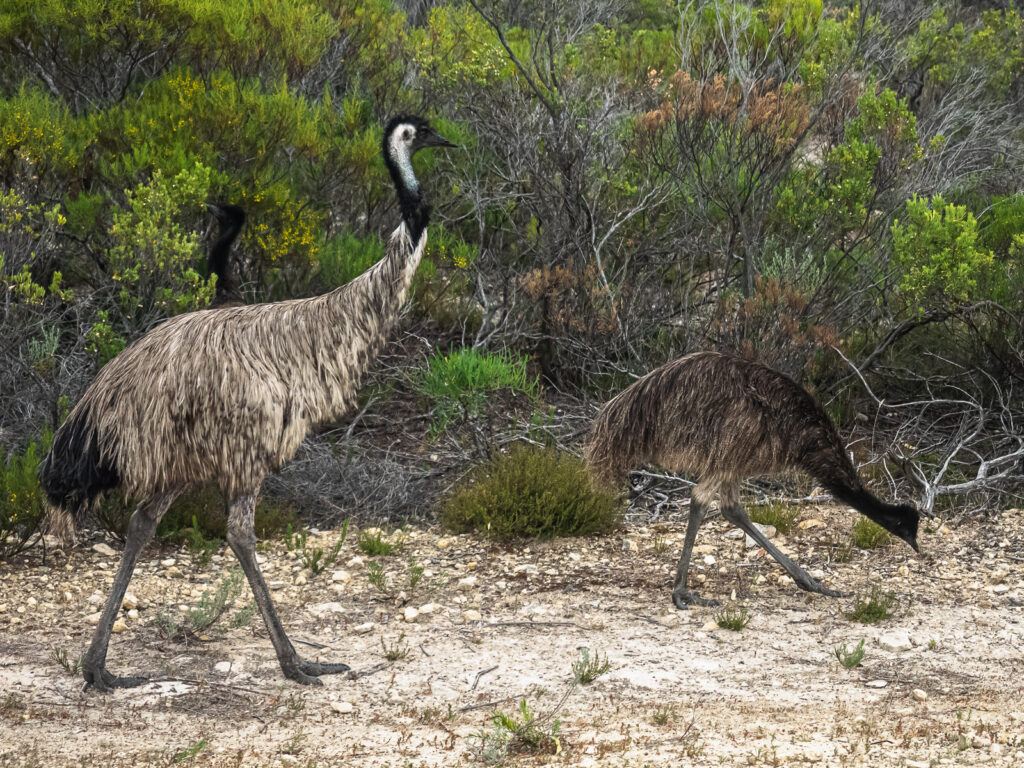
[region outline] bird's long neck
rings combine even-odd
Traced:
[[[242,228],[239,224],[232,222],[224,228],[211,247],[209,257],[210,271],[217,275],[217,290],[219,294],[233,291],[237,289],[235,282],[229,271],[229,258],[231,246]]]
[[[408,147],[394,135],[385,149],[384,160],[395,187],[403,220],[407,227],[412,243],[417,244],[429,221],[430,207],[426,201],[414,171]]]

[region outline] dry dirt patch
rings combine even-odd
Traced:
[[[493,710],[515,713],[523,699],[535,714],[560,719],[556,754],[510,754],[504,764],[591,766],[716,765],[1024,765],[1024,512],[1010,512],[988,521],[921,534],[923,556],[901,545],[855,554],[847,563],[833,563],[828,543],[853,522],[846,510],[808,506],[800,519],[820,521],[776,540],[806,568],[823,572],[824,583],[851,593],[877,582],[897,596],[897,615],[877,627],[853,623],[843,617],[853,600],[807,596],[784,578],[779,567],[715,520],[702,527],[692,573],[703,595],[746,605],[753,620],[738,634],[714,626],[715,609],[674,610],[668,592],[684,528],[679,522],[631,528],[603,538],[501,547],[474,536],[449,537],[432,530],[407,530],[398,554],[373,559],[359,552],[351,535],[334,566],[315,576],[277,541],[259,553],[279,609],[302,654],[351,664],[355,678],[326,677],[322,688],[299,687],[283,679],[258,617],[233,629],[230,621],[250,600],[246,590],[211,631],[185,642],[167,637],[156,617],[194,606],[228,574],[235,561],[225,549],[203,566],[182,550],[149,548],[129,589],[139,602],[113,639],[108,664],[114,673],[143,673],[153,678],[147,686],[106,696],[87,691],[52,658],[55,647],[76,660],[90,640],[92,617],[109,587],[116,561],[96,540],[67,553],[34,551],[0,569],[0,765],[223,765],[466,766],[483,764],[477,734],[490,729]],[[572,688],[571,666],[583,646],[608,657],[612,669],[589,685]],[[832,649],[866,638],[864,662],[852,671],[839,666]],[[369,583],[369,563],[380,563],[388,594]],[[329,546],[337,533],[311,534],[308,545]]]

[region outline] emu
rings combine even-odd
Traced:
[[[793,380],[760,363],[725,354],[707,351],[691,354],[657,368],[622,391],[599,410],[585,445],[585,458],[596,483],[612,487],[620,485],[632,468],[648,462],[695,476],[683,549],[678,563],[672,596],[675,607],[685,610],[688,604],[718,605],[687,590],[688,565],[696,536],[709,504],[717,492],[723,518],[744,531],[777,560],[802,589],[837,598],[843,594],[824,587],[776,548],[751,522],[739,503],[740,482],[747,477],[798,468],[816,478],[833,496],[889,530],[917,551],[918,510],[909,504],[894,505],[881,501],[863,486],[829,417],[811,395]]]
[[[263,478],[289,461],[312,426],[341,415],[353,405],[360,382],[394,325],[425,247],[430,210],[413,172],[412,157],[420,148],[453,146],[420,117],[402,116],[389,122],[382,140],[383,157],[397,192],[402,221],[388,241],[383,258],[358,278],[332,292],[313,298],[203,311],[176,316],[144,335],[103,367],[56,434],[39,475],[50,502],[51,531],[68,535],[97,496],[118,486],[140,502],[130,519],[123,555],[96,632],[81,665],[86,683],[102,691],[141,685],[146,678],[113,676],[105,665],[110,633],[141,550],[174,499],[186,489],[212,482],[220,486],[228,506],[227,541],[247,577],[285,677],[303,684],[320,684],[319,675],[346,672],[348,665],[301,659],[286,635],[255,559],[254,511]]]
[[[208,204],[207,208],[217,219],[220,229],[217,237],[210,249],[208,260],[210,272],[217,276],[214,299],[210,303],[209,308],[240,306],[244,304],[238,283],[230,269],[230,249],[246,221],[246,214],[242,208],[232,204],[221,205]]]

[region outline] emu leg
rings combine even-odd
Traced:
[[[678,563],[672,596],[673,602],[678,609],[685,610],[691,604],[706,606],[718,606],[718,601],[699,597],[696,592],[688,591],[687,588],[689,563],[698,530],[705,516],[707,506],[695,498],[691,497],[689,516],[683,550]]]
[[[285,676],[299,683],[311,685],[322,685],[318,675],[341,673],[350,670],[349,666],[341,663],[324,663],[305,660],[299,657],[287,636],[274,607],[267,587],[256,562],[255,553],[256,538],[254,528],[255,495],[245,495],[232,500],[229,512],[227,538],[229,545],[240,563],[249,583]]]
[[[146,682],[145,677],[117,677],[108,672],[104,666],[113,625],[121,606],[140,553],[143,547],[153,536],[159,521],[177,494],[173,493],[156,497],[143,503],[135,510],[130,518],[124,551],[113,585],[91,644],[83,660],[82,669],[87,688],[91,686],[102,692],[109,692],[116,688],[128,688],[138,686]]]
[[[722,513],[725,518],[748,534],[784,568],[798,586],[804,590],[821,594],[832,597],[844,597],[844,593],[824,587],[803,570],[799,565],[785,555],[766,538],[763,533],[754,526],[741,506],[737,502],[723,507]]]

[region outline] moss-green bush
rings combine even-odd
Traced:
[[[854,545],[862,549],[873,549],[888,545],[892,540],[891,534],[884,528],[870,519],[862,516],[853,525],[851,537]]]
[[[15,453],[5,460],[0,460],[0,561],[15,554],[25,547],[36,533],[45,513],[44,496],[38,477],[39,462],[48,448],[52,435],[48,433],[43,436],[40,445],[30,443],[22,454]]]
[[[491,538],[502,540],[533,538],[547,539],[558,536],[580,536],[608,531],[619,523],[621,507],[618,496],[595,489],[582,461],[553,449],[518,445],[475,469],[445,502],[441,514],[441,524],[454,532],[466,532],[474,529]]]

